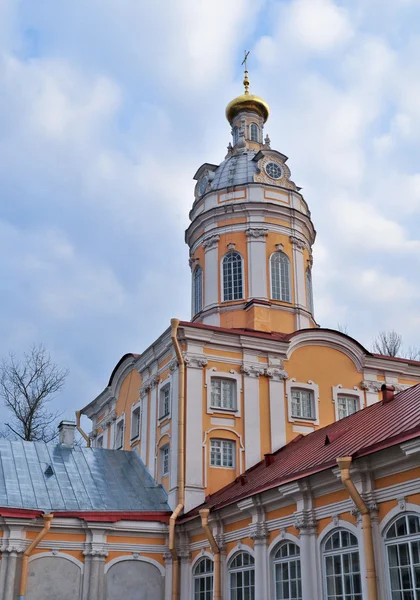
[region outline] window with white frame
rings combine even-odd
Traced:
[[[230,440],[212,439],[210,442],[210,466],[216,467],[235,468],[235,442]]]
[[[131,424],[131,432],[130,439],[133,440],[138,438],[140,434],[140,406],[138,406],[132,411]]]
[[[116,423],[115,438],[115,449],[122,449],[124,445],[124,419],[122,419]]]
[[[356,412],[359,408],[359,398],[356,396],[347,395],[343,394],[339,394],[337,397],[337,403],[338,419],[341,419],[350,415]]]
[[[284,541],[274,548],[272,559],[273,570],[274,596],[275,600],[302,600],[301,570],[300,555],[300,550],[298,546],[292,542]]]
[[[168,416],[170,412],[170,384],[166,384],[160,391],[159,406],[159,418],[161,419]]]
[[[238,552],[230,561],[228,566],[230,591],[230,600],[255,600],[255,579],[254,558],[247,552]]]
[[[324,576],[325,598],[328,600],[362,600],[361,576],[360,571],[360,562],[357,539],[350,531],[343,529],[332,532],[326,539],[323,545],[323,556]],[[403,598],[403,596],[398,596],[398,598]]]
[[[259,130],[258,126],[254,123],[251,123],[250,126],[250,140],[256,142],[260,141],[259,140]]]
[[[103,448],[103,435],[101,435],[97,437],[96,442],[96,447],[99,448]]]
[[[236,397],[236,381],[232,379],[227,379],[216,377],[211,377],[211,408],[219,408],[225,410],[236,411],[237,406]]]
[[[228,301],[243,299],[243,286],[242,263],[242,256],[237,252],[230,252],[224,256],[222,264],[223,278],[223,301]]]
[[[306,281],[307,301],[308,309],[311,313],[313,316],[314,312],[313,294],[312,277],[310,268],[307,268],[306,273]]]
[[[203,556],[196,564],[194,568],[193,575],[194,600],[213,600],[213,570],[214,568],[213,561]]]
[[[295,388],[291,390],[291,404],[292,412],[291,416],[295,418],[300,418],[304,419],[315,420],[314,392],[311,390]]]
[[[271,295],[272,299],[287,302],[291,302],[291,293],[290,270],[290,261],[287,255],[280,251],[272,254],[270,258],[271,278]]]
[[[194,270],[193,275],[193,315],[195,315],[202,310],[203,298],[203,272],[201,266],[197,265]]]
[[[168,475],[169,474],[170,460],[170,449],[169,445],[166,445],[161,448],[160,452],[161,462],[161,476],[164,477]]]
[[[404,514],[396,519],[387,530],[385,537],[385,542],[387,553],[392,600],[414,600],[420,598],[420,517],[415,514]]]

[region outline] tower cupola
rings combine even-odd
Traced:
[[[249,80],[245,58],[244,93],[230,102],[226,109],[226,116],[232,128],[232,138],[224,161],[220,164],[204,163],[196,173],[195,199],[190,215],[191,223],[186,232],[186,241],[190,249],[190,263],[192,271],[192,320],[225,327],[289,333],[296,330],[315,326],[312,292],[312,248],[315,238],[315,232],[308,207],[298,187],[291,179],[287,156],[273,149],[268,135],[263,136],[263,129],[269,115],[269,106],[263,99],[249,93]]]

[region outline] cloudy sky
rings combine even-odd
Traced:
[[[369,347],[377,330],[394,328],[403,334],[406,345],[420,344],[420,77],[420,0],[163,0],[0,0],[0,332],[0,353],[21,352],[34,343],[43,342],[60,365],[71,369],[65,390],[57,402],[69,417],[102,390],[116,361],[126,352],[142,352],[168,325],[171,317],[188,318],[190,299],[188,253],[183,238],[193,197],[193,174],[203,162],[218,163],[223,159],[230,136],[224,113],[225,104],[241,92],[243,49],[251,49],[249,64],[252,91],[269,101],[272,113],[266,127],[273,147],[288,155],[293,178],[302,188],[311,209],[318,235],[313,257],[316,319],[324,326],[347,325],[348,332]]]

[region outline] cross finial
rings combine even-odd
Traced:
[[[244,50],[244,58],[241,64],[244,65],[244,78],[243,82],[245,89],[245,94],[249,94],[249,82],[247,66],[247,59],[249,55],[250,51],[249,51]]]

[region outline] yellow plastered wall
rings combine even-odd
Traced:
[[[310,380],[315,382],[319,387],[319,415],[320,427],[335,421],[335,409],[333,401],[332,387],[341,384],[343,388],[353,389],[354,386],[359,386],[363,378],[363,374],[358,372],[353,361],[343,353],[335,349],[324,346],[305,346],[295,350],[289,360],[285,362],[285,368],[291,378],[296,378],[296,388],[299,383],[306,383]],[[292,423],[287,422],[287,437],[289,441],[297,435],[292,432]],[[287,412],[287,402],[284,408]]]

